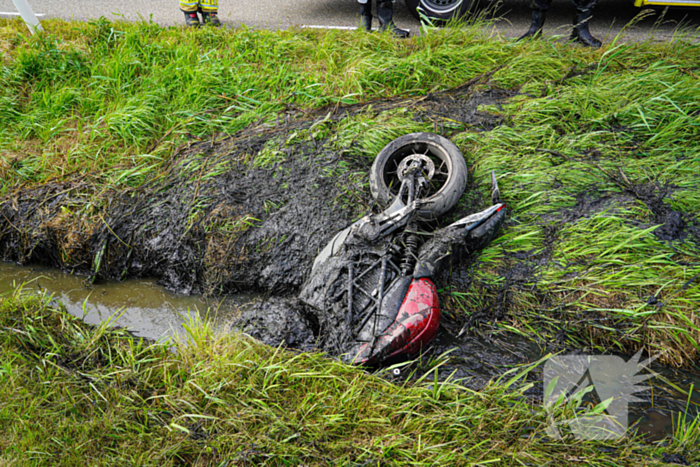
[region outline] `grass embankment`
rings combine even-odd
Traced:
[[[113,218],[117,204],[158,194],[153,216],[167,208],[180,193],[184,207],[173,243],[192,243],[192,264],[205,264],[194,276],[211,290],[230,290],[226,277],[248,254],[276,250],[269,238],[254,237],[295,193],[266,201],[253,212],[229,211],[211,201],[231,171],[264,171],[283,180],[300,146],[326,152],[319,182],[333,185],[335,206],[353,207],[349,219],[365,210],[366,170],[375,154],[393,138],[409,131],[436,131],[452,138],[466,154],[476,189],[486,193],[487,172],[496,170],[511,216],[502,236],[472,264],[470,288],[450,290],[445,319],[470,319],[489,328],[596,350],[667,350],[664,362],[685,366],[696,360],[700,344],[698,261],[700,87],[696,87],[700,48],[689,42],[608,45],[598,52],[546,41],[515,43],[483,36],[477,28],[441,29],[401,43],[386,36],[344,32],[167,29],[147,24],[43,22],[48,34],[29,38],[20,22],[0,20],[0,243],[4,256],[27,261],[40,260],[69,269],[134,273],[130,258],[150,259],[129,246],[139,238],[124,237],[120,226],[131,210]],[[171,353],[161,346],[142,346],[117,333],[90,329],[34,299],[14,298],[2,301],[2,460],[39,463],[132,462],[163,464],[186,461],[218,465],[233,463],[360,463],[469,464],[497,459],[511,464],[652,464],[662,452],[682,452],[698,441],[680,431],[669,447],[634,446],[628,439],[605,445],[541,439],[548,414],[521,397],[522,389],[494,385],[477,394],[448,385],[400,387],[313,355],[291,356],[233,336],[218,338],[196,330],[195,344]],[[433,102],[424,95],[472,81],[471,96],[510,96],[481,101],[462,95]],[[227,248],[241,235],[258,244],[233,259]],[[343,115],[342,106],[367,101],[375,103]],[[169,263],[154,262],[149,272],[165,274]],[[388,98],[404,98],[403,104],[385,106]],[[246,146],[228,150],[252,134]],[[303,120],[296,130],[287,120]],[[272,239],[286,249],[285,238]]]
[[[106,277],[141,273],[160,274],[177,268],[153,253],[132,253],[130,232],[119,231],[111,205],[136,196],[133,191],[153,183],[187,194],[177,233],[167,244],[192,243],[189,254],[193,281],[206,283],[205,290],[228,291],[238,283],[225,277],[252,250],[272,251],[286,239],[265,237],[227,263],[234,237],[250,233],[291,198],[269,200],[252,212],[207,202],[200,185],[223,174],[272,167],[289,160],[300,144],[318,144],[339,158],[324,161],[324,180],[336,183],[335,205],[352,207],[348,220],[367,209],[362,196],[369,161],[386,142],[407,131],[433,130],[451,137],[465,152],[477,186],[485,189],[488,171],[496,170],[511,217],[502,237],[483,253],[471,274],[474,280],[468,290],[453,289],[448,309],[454,316],[486,317],[492,327],[581,348],[633,351],[645,346],[650,353],[666,352],[661,360],[677,366],[689,365],[697,359],[700,343],[698,237],[700,206],[700,89],[697,85],[700,47],[691,41],[609,44],[597,51],[546,41],[516,43],[483,36],[477,27],[436,30],[407,41],[350,32],[165,29],[152,24],[44,22],[48,34],[29,38],[20,22],[4,20],[0,21],[0,173],[4,215],[0,220],[4,256],[23,261],[43,261],[69,269],[103,271]],[[511,95],[505,102],[421,117],[416,103],[382,111],[382,98],[402,97],[425,103],[420,96],[466,83],[485,73],[493,73],[475,82],[468,92]],[[288,120],[329,105],[319,116],[351,103],[375,100],[375,105],[327,121],[312,114],[302,131],[273,132]],[[221,156],[250,124],[257,124],[259,140],[225,158]],[[202,140],[189,156],[176,148]],[[474,125],[474,114],[490,117],[489,125]],[[134,256],[152,268],[129,269]],[[239,136],[219,146],[215,142],[227,134]],[[143,249],[157,241],[143,233]],[[256,279],[255,287],[265,289],[265,280]],[[153,225],[142,228],[154,232],[163,226]],[[155,207],[144,218],[157,216]]]
[[[514,375],[477,393],[446,382],[431,386],[426,382],[402,386],[313,354],[296,354],[268,347],[238,335],[215,336],[200,322],[189,326],[188,344],[174,343],[175,353],[163,345],[136,341],[123,331],[89,327],[40,296],[18,293],[0,299],[0,460],[3,465],[406,465],[668,465],[662,461],[681,458],[691,462],[697,461],[698,426],[678,430],[672,442],[645,446],[628,437],[615,442],[580,442],[573,439],[554,441],[542,435],[550,421],[572,416],[572,407],[558,406],[548,411],[522,396],[527,387]]]

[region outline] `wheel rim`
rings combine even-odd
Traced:
[[[421,0],[421,7],[423,7],[430,11],[441,13],[446,13],[454,10],[462,4],[464,0]]]
[[[388,189],[393,200],[398,195],[404,175],[402,171],[407,166],[407,162],[420,163],[422,176],[427,180],[427,186],[420,197],[427,201],[444,190],[450,178],[452,169],[451,162],[448,155],[441,147],[426,142],[418,142],[405,145],[395,151],[388,158],[382,172],[383,182]]]

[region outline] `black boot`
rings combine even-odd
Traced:
[[[517,40],[523,40],[529,38],[537,38],[541,36],[544,23],[545,23],[546,14],[545,10],[534,8],[532,10],[532,22],[528,31]]]
[[[202,11],[202,17],[204,25],[209,25],[217,27],[221,27],[221,23],[218,17],[217,11]]]
[[[198,27],[200,26],[200,22],[196,11],[190,12],[184,11],[186,24],[189,27]]]
[[[602,42],[591,35],[589,28],[589,22],[592,17],[592,9],[587,9],[585,10],[577,10],[573,23],[574,25],[571,36],[571,39],[587,47],[599,48],[602,44]]]
[[[387,30],[395,36],[399,38],[409,38],[410,32],[406,30],[400,29],[393,23],[393,4],[391,0],[383,0],[378,2],[377,7],[377,16],[379,20],[379,28],[381,32]]]
[[[360,11],[361,21],[361,25],[366,31],[371,31],[372,23],[372,18],[373,20],[371,9],[372,11],[372,0],[367,0],[367,3],[361,4]]]

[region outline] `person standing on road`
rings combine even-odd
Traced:
[[[597,48],[602,45],[601,41],[592,36],[589,30],[589,22],[592,17],[592,11],[598,0],[571,0],[576,11],[574,18],[571,39],[585,46]],[[524,35],[520,37],[520,40],[532,37],[537,37],[541,36],[546,14],[552,0],[532,0],[531,6],[532,10],[532,22],[530,28]]]
[[[393,21],[393,0],[379,0],[377,3],[377,15],[379,22],[379,30],[382,31],[388,30],[393,35],[400,38],[408,38],[411,32],[398,28]],[[357,0],[360,4],[360,8],[361,24],[367,31],[371,31],[372,23],[372,0]]]
[[[198,16],[198,11],[202,16],[202,21],[205,25],[220,26],[221,23],[218,17],[218,0],[180,0],[180,8],[184,13],[187,26],[194,27],[199,27],[201,23]]]

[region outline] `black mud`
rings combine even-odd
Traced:
[[[113,188],[98,175],[77,176],[17,190],[0,199],[0,258],[22,264],[41,264],[88,276],[88,281],[145,277],[155,277],[169,289],[186,293],[220,294],[246,292],[262,292],[277,296],[293,296],[300,288],[316,254],[335,233],[375,207],[366,184],[372,158],[362,154],[357,141],[338,142],[336,131],[342,119],[364,113],[374,115],[400,108],[411,108],[417,120],[441,126],[449,115],[450,124],[483,132],[499,124],[499,115],[476,110],[483,104],[491,105],[507,97],[508,93],[496,90],[472,92],[471,87],[477,80],[460,88],[415,99],[385,100],[342,108],[322,109],[311,114],[289,112],[278,115],[274,123],[253,125],[232,136],[218,140],[196,142],[180,150],[162,169],[137,187]],[[461,204],[462,212],[472,212],[481,207]],[[442,128],[449,137],[451,128]]]
[[[142,277],[155,278],[168,289],[184,293],[211,295],[260,292],[269,298],[242,315],[241,327],[266,343],[308,349],[318,344],[319,324],[293,304],[317,254],[333,235],[366,213],[376,209],[368,188],[368,173],[374,156],[363,151],[360,137],[346,141],[338,136],[344,121],[355,116],[378,117],[398,109],[411,111],[413,118],[449,138],[453,132],[486,132],[504,123],[498,109],[514,92],[490,88],[487,74],[459,88],[416,98],[380,100],[346,107],[333,107],[311,112],[289,110],[228,137],[190,143],[144,181],[117,188],[97,174],[80,175],[16,190],[0,198],[0,258],[22,264],[40,264],[87,276],[86,282]],[[514,291],[526,290],[538,295],[536,270],[549,261],[563,225],[634,200],[643,202],[653,212],[657,238],[671,242],[691,237],[700,244],[699,222],[688,215],[673,210],[664,200],[673,193],[674,186],[633,185],[623,173],[609,173],[596,166],[596,154],[581,154],[580,161],[619,187],[615,193],[595,186],[576,196],[576,205],[539,221],[545,233],[544,248],[538,253],[509,253],[503,269],[495,272],[504,279],[498,286],[471,281],[478,264],[470,257],[453,257],[436,281],[440,288],[471,292],[483,297],[483,307],[465,313],[452,313],[448,293],[440,298],[444,308],[442,330],[454,336],[508,317]],[[486,207],[489,194],[481,192],[472,176],[458,206],[442,220],[445,224]],[[552,320],[537,324],[553,339],[548,345],[569,345],[563,328],[557,329]],[[556,304],[544,293],[537,297],[556,319]],[[553,151],[546,151],[556,164],[569,158]],[[552,190],[567,190],[554,179]]]

